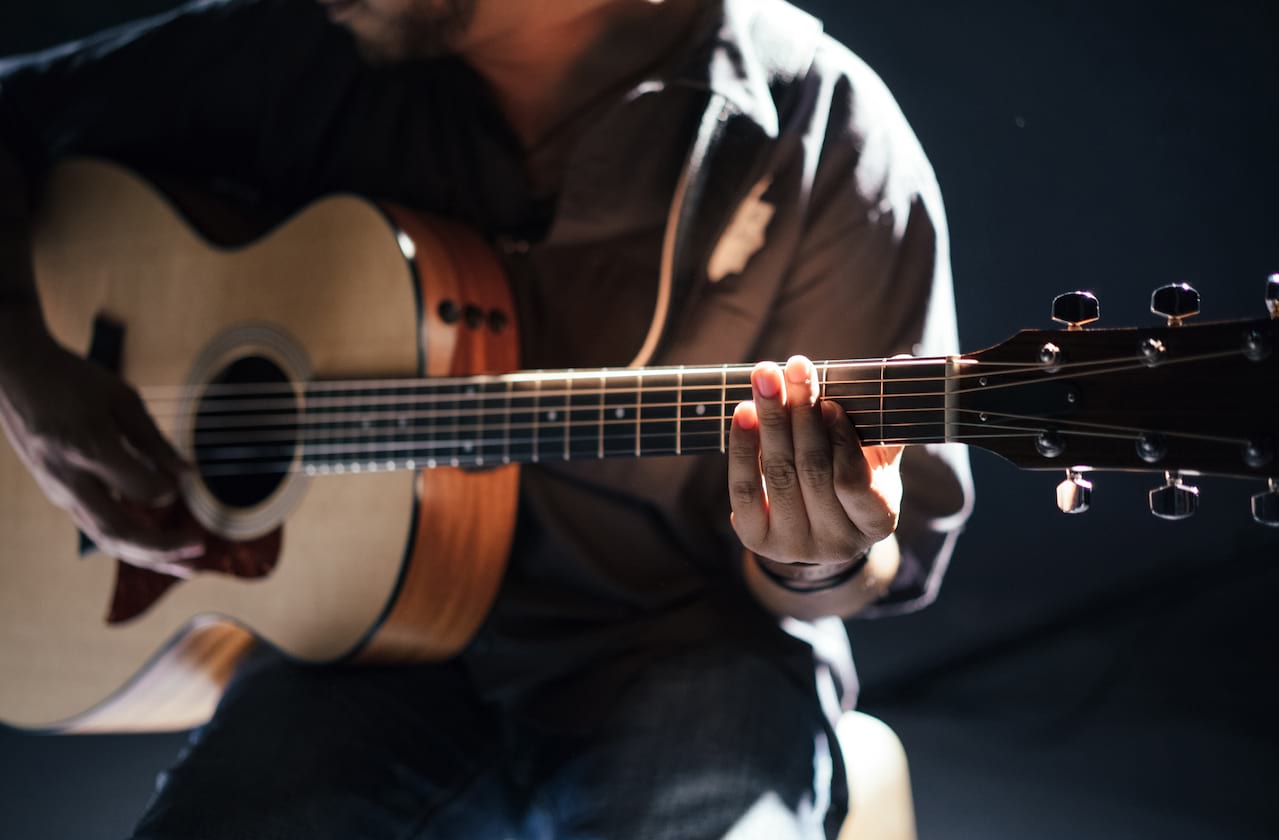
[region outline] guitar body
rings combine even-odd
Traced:
[[[496,593],[511,542],[519,467],[382,471],[374,461],[361,474],[309,475],[295,469],[268,490],[213,492],[198,475],[188,479],[184,500],[225,556],[189,581],[174,581],[83,550],[71,518],[50,503],[7,444],[0,454],[0,718],[19,727],[81,731],[155,730],[188,727],[208,718],[232,669],[257,636],[300,660],[434,660],[454,655],[474,633]],[[54,172],[36,227],[36,271],[47,322],[59,341],[76,352],[88,353],[106,318],[119,329],[119,374],[145,395],[160,427],[187,457],[192,457],[192,414],[199,392],[245,358],[264,360],[301,396],[307,381],[456,375],[513,370],[519,366],[514,317],[501,269],[477,237],[453,226],[344,195],[319,201],[251,245],[227,250],[210,245],[148,184],[108,164],[77,161]],[[503,314],[500,330],[491,319],[442,318],[451,303]]]

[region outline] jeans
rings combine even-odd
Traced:
[[[848,805],[837,743],[815,690],[767,659],[748,652],[717,646],[676,652],[647,664],[611,704],[600,725],[585,733],[553,732],[513,710],[481,702],[460,663],[390,668],[329,668],[294,665],[270,655],[237,676],[211,722],[193,733],[176,766],[160,776],[156,794],[136,830],[135,840],[261,840],[517,838],[634,839],[719,838],[774,840],[834,837]],[[556,700],[572,707],[575,697],[569,692]]]

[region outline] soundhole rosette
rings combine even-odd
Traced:
[[[309,360],[297,341],[270,323],[243,323],[217,336],[197,359],[190,372],[174,431],[177,448],[196,467],[182,478],[183,496],[193,516],[211,532],[229,540],[251,540],[265,535],[281,525],[302,499],[309,478],[301,471],[303,453],[299,421],[305,408],[306,384],[312,375]]]

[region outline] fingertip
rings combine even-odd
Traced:
[[[746,431],[753,431],[757,429],[759,424],[755,403],[749,400],[738,403],[734,410],[732,419],[733,425]]]
[[[782,370],[776,363],[768,361],[758,363],[752,371],[751,377],[752,385],[758,395],[765,399],[774,399],[784,392],[784,378]]]

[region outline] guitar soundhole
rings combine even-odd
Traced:
[[[284,371],[272,361],[259,356],[245,356],[231,363],[214,378],[198,403],[194,427],[194,448],[196,465],[209,492],[223,505],[233,508],[252,508],[267,500],[279,488],[293,466],[298,445],[298,400]]]

